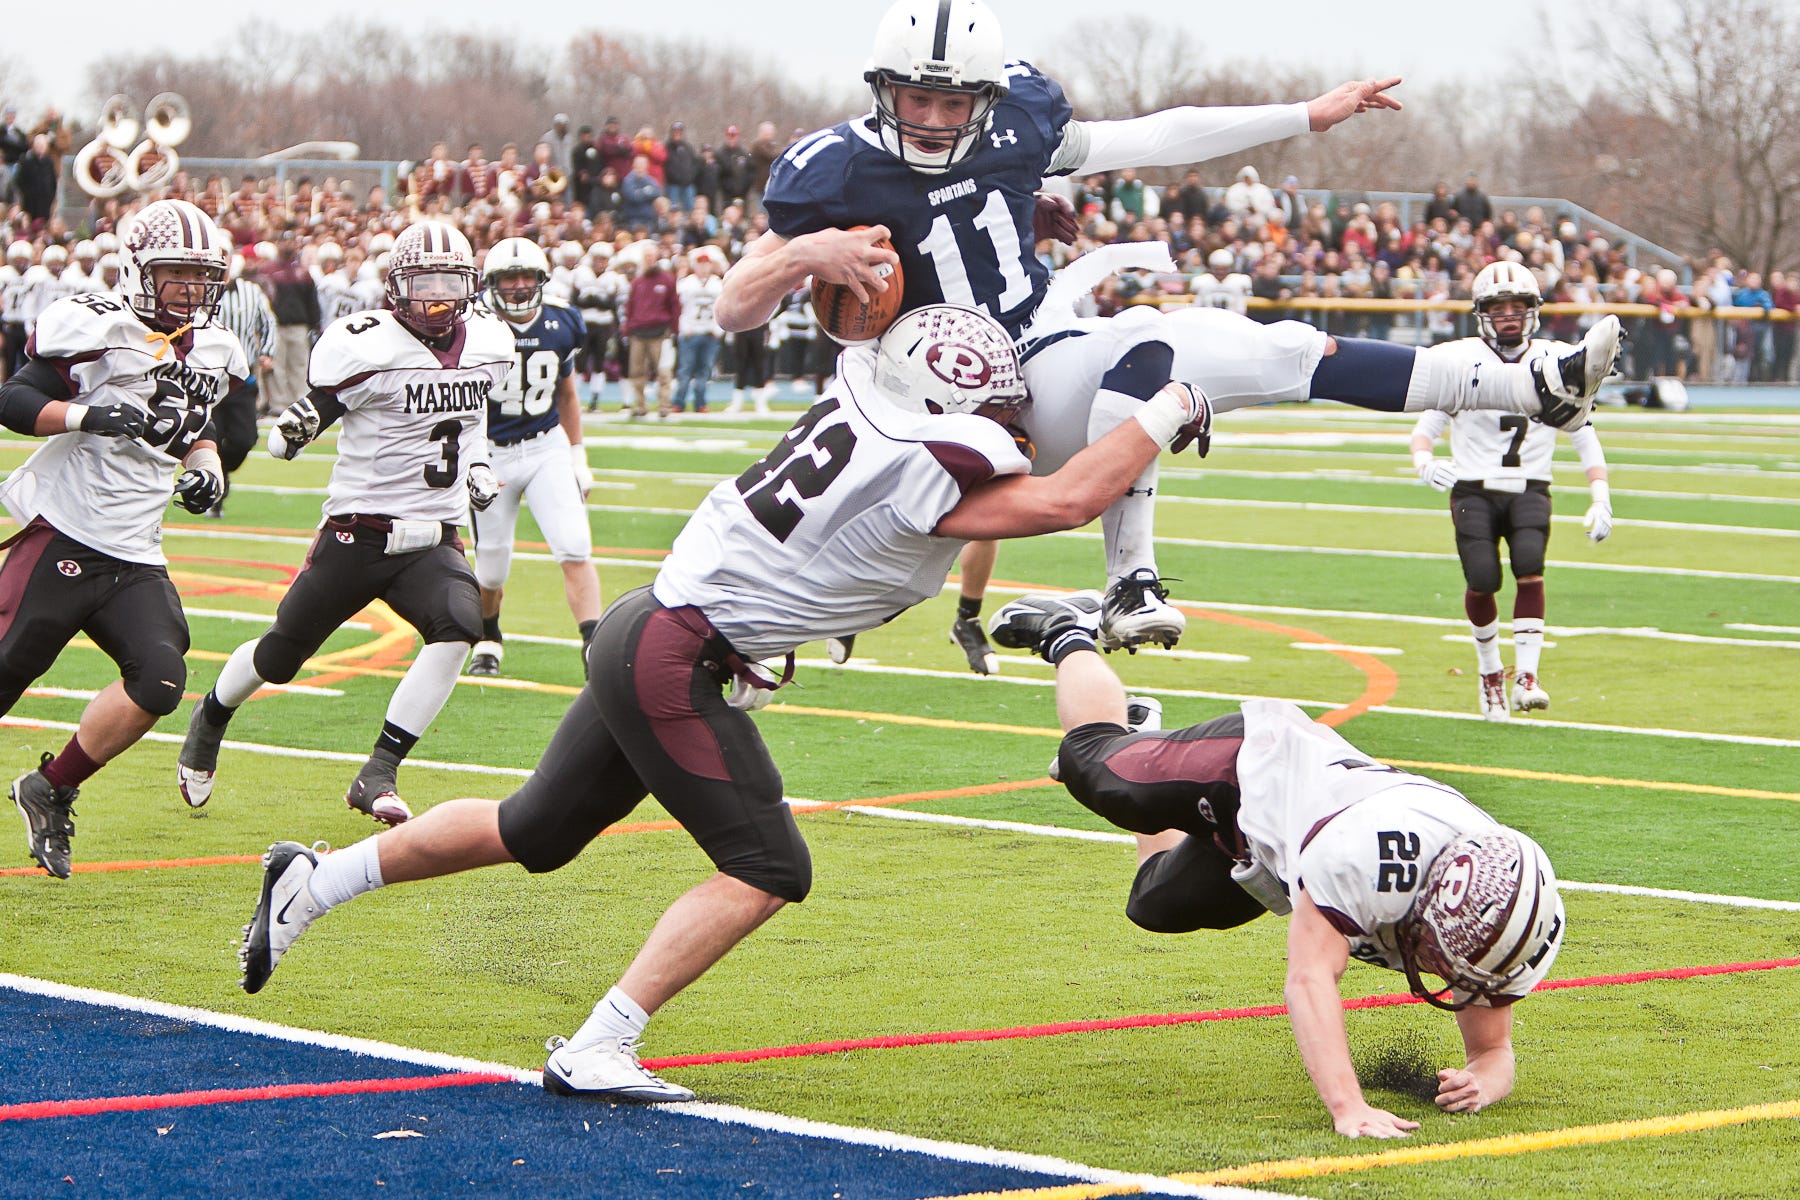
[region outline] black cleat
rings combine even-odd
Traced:
[[[1029,650],[1044,657],[1058,638],[1069,632],[1086,633],[1090,639],[1098,639],[1102,598],[1097,591],[1086,591],[1067,594],[1028,594],[1003,605],[989,621],[989,631],[995,642],[1004,647]]]
[[[954,622],[949,632],[950,639],[963,650],[971,670],[980,675],[993,675],[999,673],[999,661],[978,620],[958,617]]]
[[[17,778],[11,786],[9,794],[27,824],[29,852],[34,861],[52,876],[67,880],[71,872],[70,839],[74,834],[72,805],[78,795],[79,788],[58,788],[43,775],[43,770],[55,757],[45,751],[41,757],[39,767]]]
[[[372,759],[366,762],[346,794],[346,804],[388,826],[396,826],[412,818],[412,812],[398,794],[395,768],[387,763]]]

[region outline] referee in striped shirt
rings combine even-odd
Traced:
[[[226,489],[229,494],[229,475],[239,468],[257,441],[258,377],[273,369],[276,344],[276,324],[271,304],[265,292],[254,280],[256,265],[234,254],[229,273],[229,281],[212,318],[237,335],[248,356],[254,358],[254,367],[244,384],[228,393],[215,407],[211,418],[217,432],[220,454],[226,474]],[[223,517],[223,498],[205,514],[216,519]]]

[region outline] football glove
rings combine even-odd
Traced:
[[[105,406],[70,405],[69,415],[72,419],[69,428],[104,437],[142,437],[149,425],[149,415],[144,410],[123,402],[116,402]]]
[[[222,500],[225,487],[224,480],[212,470],[204,468],[193,468],[185,471],[176,479],[174,487],[174,501],[191,514],[202,514]]]
[[[1033,236],[1036,241],[1051,239],[1064,244],[1073,244],[1080,233],[1080,226],[1071,201],[1062,196],[1051,193],[1037,193],[1033,219]]]
[[[1417,472],[1421,482],[1441,492],[1447,491],[1458,482],[1458,478],[1450,462],[1435,457],[1421,458],[1417,465]]]
[[[584,500],[594,487],[594,477],[587,458],[584,445],[578,443],[571,446],[571,463],[579,490]]]
[[[1193,444],[1198,456],[1203,458],[1209,453],[1212,412],[1210,403],[1201,391],[1191,384],[1178,382],[1174,385],[1185,390],[1188,395],[1193,416],[1179,427],[1169,446],[1171,453],[1179,454]]]
[[[1585,515],[1583,523],[1589,539],[1597,543],[1605,540],[1612,532],[1612,510],[1610,504],[1610,488],[1605,480],[1596,480],[1591,485],[1592,502]]]
[[[303,397],[282,413],[271,429],[268,441],[269,453],[278,459],[291,460],[309,443],[319,435],[321,421],[317,410],[311,399]]]
[[[485,511],[499,496],[503,486],[486,463],[475,463],[468,469],[467,484],[471,506],[477,511]]]

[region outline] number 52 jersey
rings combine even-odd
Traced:
[[[142,323],[122,300],[96,292],[59,298],[40,313],[29,350],[32,357],[60,370],[78,402],[97,407],[123,402],[150,413],[150,426],[141,438],[106,437],[81,431],[54,434],[0,486],[0,499],[21,526],[39,516],[78,542],[123,561],[159,565],[166,562],[161,547],[162,524],[177,468],[204,432],[213,403],[249,372],[239,338],[221,326],[207,325],[190,331],[171,346]]]
[[[666,607],[697,606],[740,654],[754,659],[778,656],[808,641],[866,631],[939,592],[964,543],[930,533],[968,490],[995,476],[1029,474],[1031,467],[1008,432],[987,417],[909,413],[886,401],[873,386],[874,349],[854,348],[839,357],[839,375],[825,396],[785,435],[772,452],[737,478],[716,485],[681,532],[654,583],[654,597]]]
[[[324,511],[327,516],[360,513],[406,519],[464,523],[468,516],[466,474],[469,464],[487,460],[486,418],[490,396],[514,365],[515,344],[509,328],[478,308],[457,326],[446,349],[438,350],[415,337],[387,310],[358,313],[333,323],[314,346],[309,362],[309,385],[330,394],[344,407],[336,462],[329,481]]]

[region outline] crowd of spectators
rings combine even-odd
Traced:
[[[1427,343],[1471,333],[1466,315],[1453,310],[1482,266],[1498,257],[1514,257],[1538,275],[1547,302],[1652,305],[1657,316],[1631,316],[1626,374],[1725,382],[1794,379],[1797,322],[1696,318],[1721,307],[1800,310],[1800,278],[1777,270],[1766,281],[1715,253],[1689,266],[1687,283],[1671,268],[1640,268],[1609,238],[1538,206],[1497,209],[1474,174],[1457,190],[1439,182],[1430,198],[1405,205],[1356,192],[1307,189],[1292,175],[1272,187],[1248,164],[1225,186],[1208,186],[1196,169],[1166,187],[1147,182],[1130,169],[1063,182],[1081,228],[1074,245],[1041,242],[1038,253],[1053,267],[1102,243],[1165,241],[1179,269],[1174,275],[1114,277],[1094,297],[1098,312],[1135,302],[1229,304],[1267,321],[1296,315],[1337,332]],[[243,272],[269,289],[304,268],[314,283],[340,273],[345,283],[318,309],[290,300],[275,307],[288,338],[381,299],[379,255],[394,233],[422,217],[454,221],[480,251],[507,236],[531,237],[553,254],[556,293],[581,309],[593,328],[582,368],[586,379],[617,377],[631,365],[629,298],[631,278],[661,261],[681,280],[694,272],[694,250],[713,246],[727,267],[768,227],[760,203],[770,166],[790,142],[764,121],[749,140],[732,124],[715,140],[693,140],[682,121],[625,135],[619,117],[607,117],[598,132],[559,113],[536,141],[503,144],[493,159],[479,143],[454,156],[444,142],[400,170],[393,191],[332,179],[177,175],[161,194],[193,201],[214,216],[239,248]],[[54,186],[69,136],[54,113],[28,131],[8,109],[0,133],[6,164],[0,234],[9,246],[27,242],[37,271],[46,246],[75,247],[117,227],[134,199],[95,200],[71,223],[58,213]],[[799,293],[769,327],[710,348],[741,396],[765,395],[771,374],[803,376],[830,369],[828,347]],[[663,411],[691,331],[685,318],[666,338],[659,403]],[[1443,310],[1401,312],[1335,303],[1362,299],[1448,301]],[[1577,337],[1593,314],[1546,315],[1546,337]],[[5,320],[29,327],[29,296],[8,304]],[[321,251],[341,251],[321,273]]]

